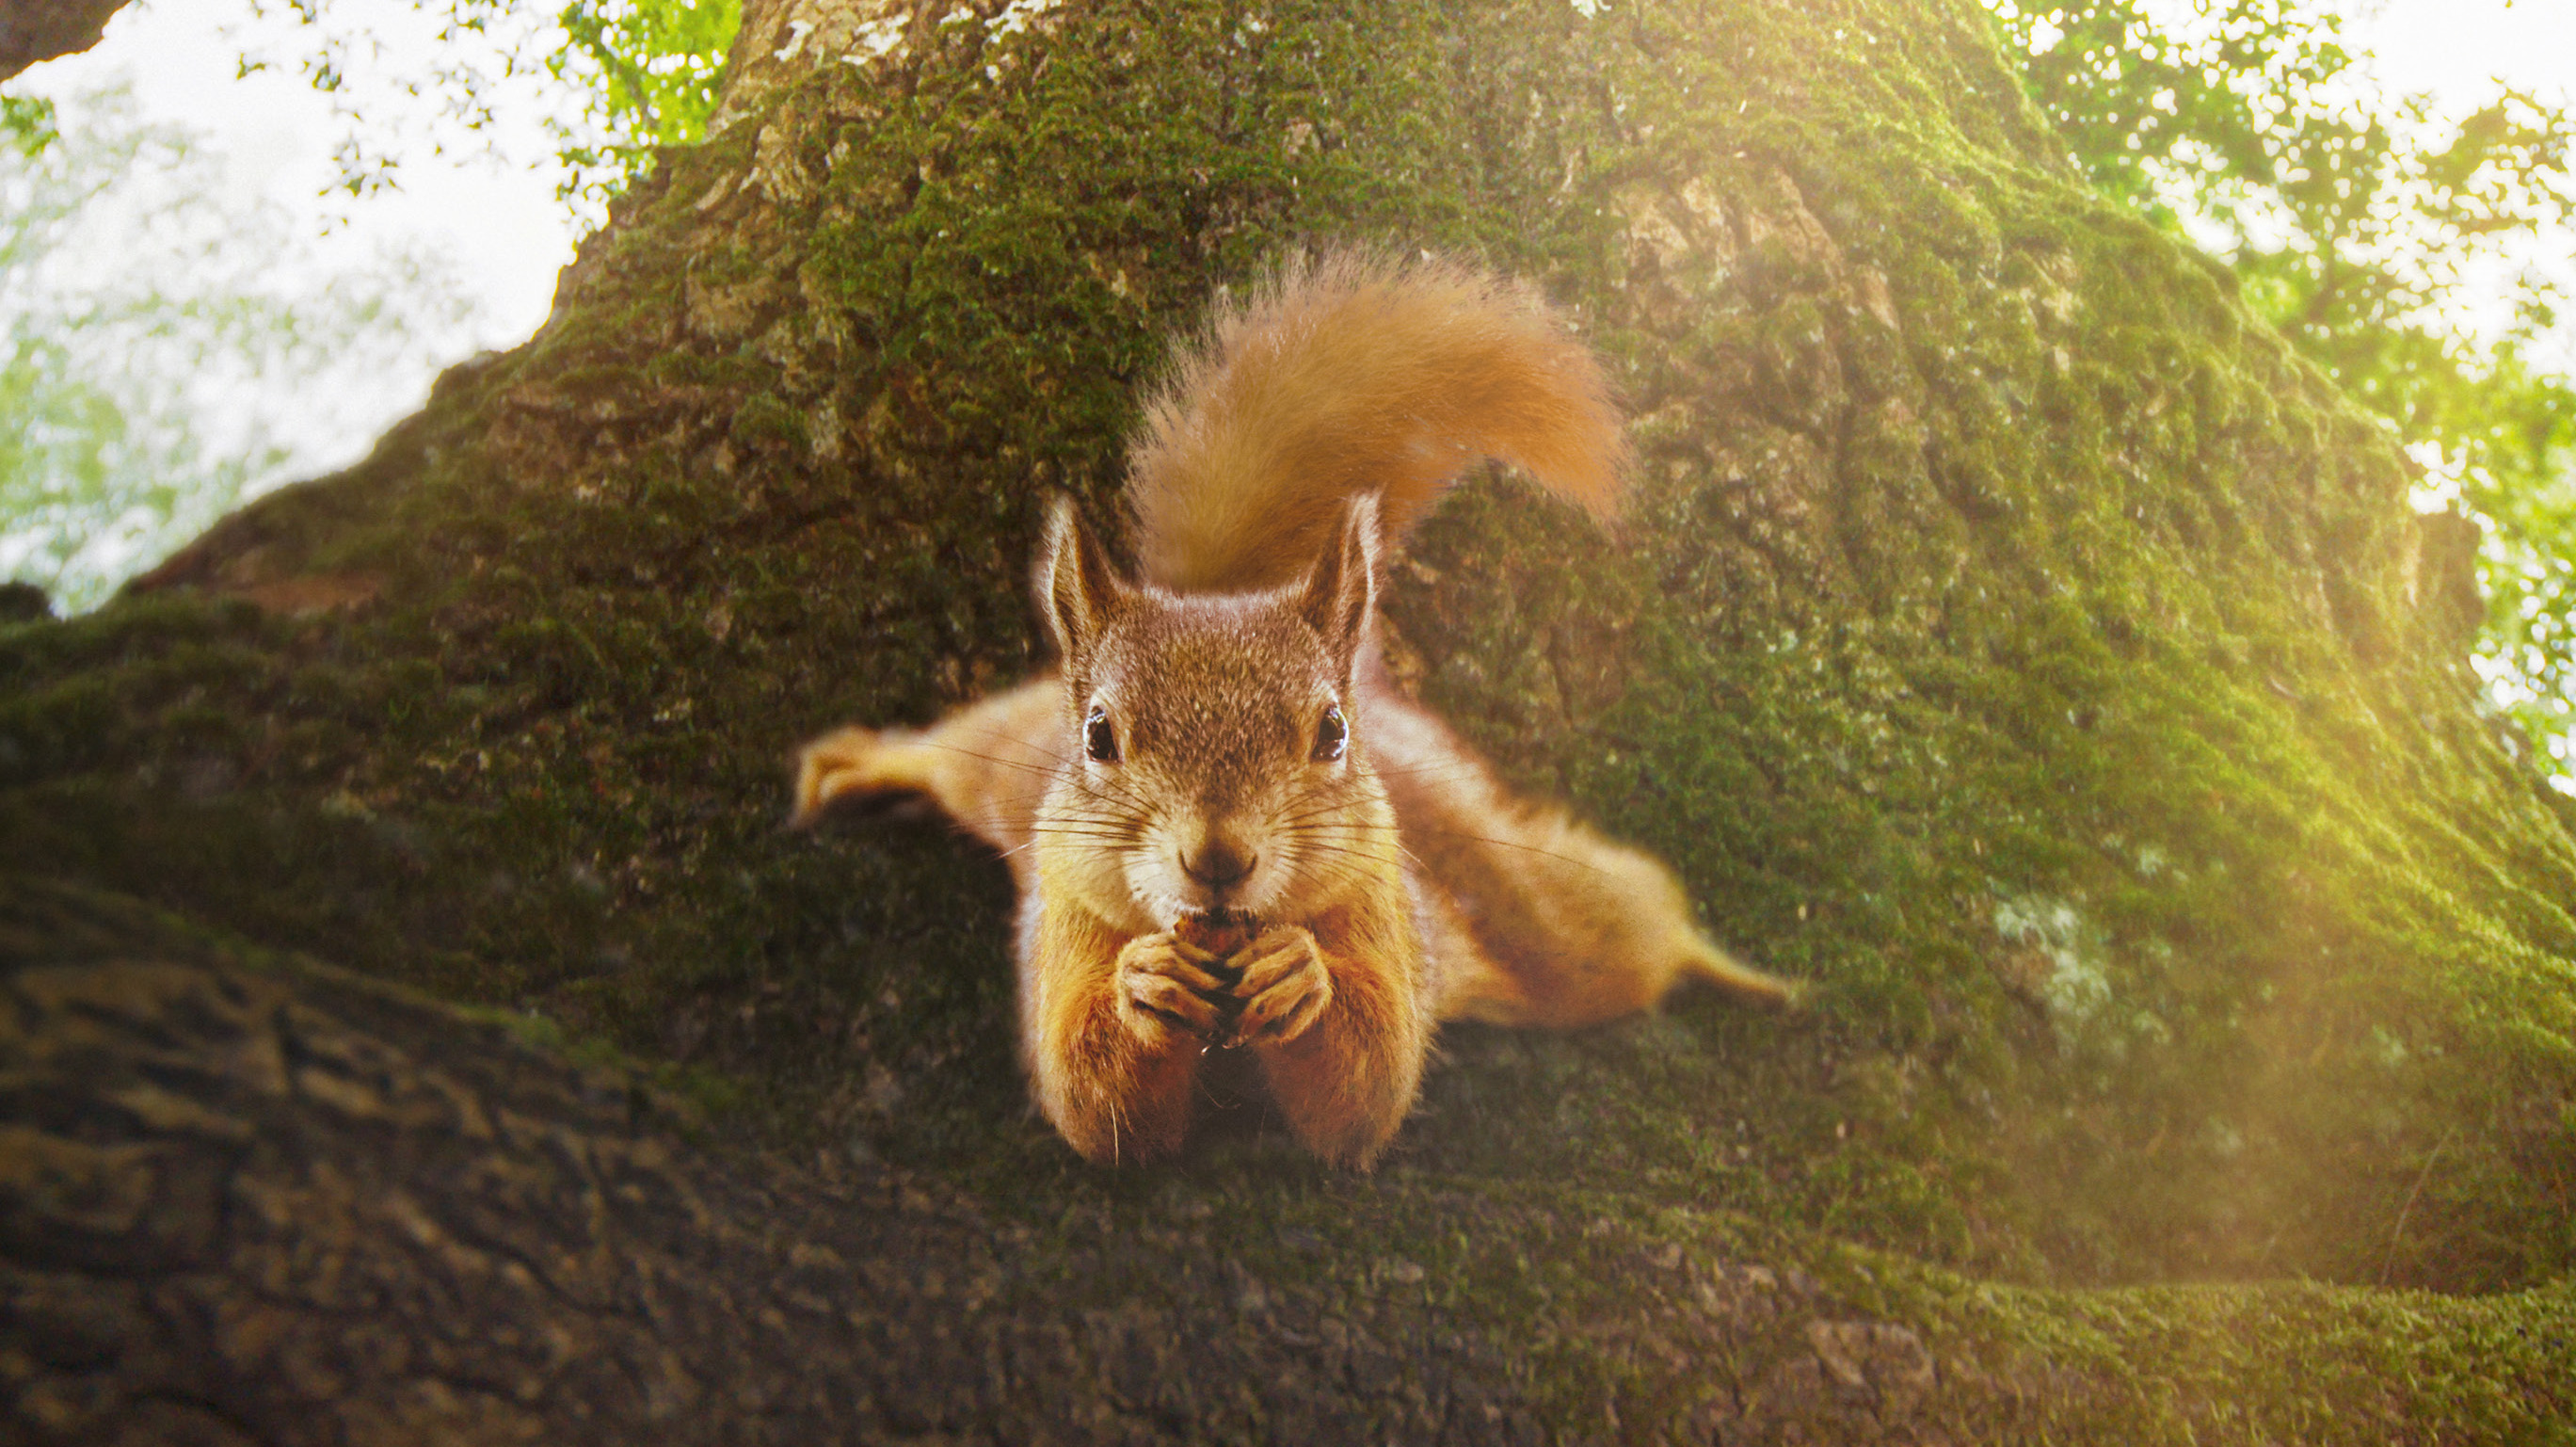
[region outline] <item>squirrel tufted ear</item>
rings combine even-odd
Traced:
[[[1082,522],[1072,497],[1058,494],[1051,503],[1034,579],[1038,602],[1060,652],[1069,667],[1079,668],[1129,589],[1115,573],[1097,540]]]
[[[1346,667],[1354,660],[1369,623],[1374,602],[1376,564],[1380,539],[1379,503],[1374,492],[1349,499],[1336,531],[1302,587],[1295,607]]]

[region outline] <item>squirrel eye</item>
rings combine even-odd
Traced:
[[[1327,707],[1319,722],[1311,756],[1315,762],[1330,762],[1340,760],[1346,751],[1348,736],[1348,727],[1338,704]]]
[[[1094,704],[1089,711],[1084,728],[1084,740],[1087,757],[1095,762],[1114,763],[1119,762],[1120,754],[1116,730],[1102,706]]]

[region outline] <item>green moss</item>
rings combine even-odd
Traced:
[[[809,448],[810,442],[804,417],[774,395],[755,394],[742,403],[735,412],[729,435],[737,442],[751,447],[782,446],[801,452]]]

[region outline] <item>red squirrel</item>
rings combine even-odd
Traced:
[[[1435,1027],[1451,1019],[1566,1029],[1650,1008],[1681,980],[1702,979],[1750,1002],[1785,1003],[1793,987],[1736,961],[1700,933],[1681,885],[1659,861],[1503,787],[1477,755],[1389,679],[1372,642],[1381,562],[1471,463],[1497,457],[1599,516],[1616,511],[1627,458],[1621,420],[1597,360],[1531,291],[1458,265],[1344,254],[1287,267],[1240,305],[1221,306],[1151,403],[1129,458],[1139,578],[1122,577],[1066,499],[1053,506],[1035,569],[1038,604],[1061,657],[1056,668],[917,731],[843,727],[802,749],[794,800],[800,823],[847,795],[924,793],[1008,860],[1021,894],[1017,938],[1022,1056],[1038,1105],[1073,1148],[1094,1161],[1147,1160],[1177,1151],[1190,1129],[1204,1052],[1240,1046],[1299,1142],[1328,1161],[1365,1169],[1384,1149],[1413,1104]]]

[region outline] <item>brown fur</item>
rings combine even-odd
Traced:
[[[1593,353],[1568,335],[1532,290],[1465,267],[1428,260],[1407,265],[1359,252],[1287,267],[1243,305],[1217,308],[1202,340],[1179,356],[1168,380],[1147,406],[1145,427],[1131,450],[1129,498],[1139,521],[1139,551],[1146,578],[1175,591],[1237,591],[1276,586],[1305,571],[1347,497],[1377,492],[1389,546],[1398,545],[1457,475],[1483,457],[1509,461],[1558,494],[1606,518],[1619,506],[1628,454],[1620,417]]]
[[[1177,1150],[1188,1134],[1205,1049],[1244,1047],[1295,1136],[1323,1159],[1366,1167],[1410,1110],[1437,1020],[1576,1027],[1650,1007],[1682,980],[1705,980],[1750,1001],[1786,1002],[1790,986],[1735,962],[1700,935],[1678,882],[1654,859],[1502,789],[1476,755],[1384,678],[1370,643],[1383,501],[1399,536],[1468,461],[1500,454],[1595,509],[1614,503],[1624,453],[1597,366],[1526,293],[1455,267],[1341,258],[1291,270],[1246,309],[1224,313],[1152,412],[1131,482],[1148,582],[1122,579],[1065,504],[1053,514],[1038,570],[1038,597],[1063,656],[1058,669],[916,732],[843,728],[806,746],[796,787],[799,821],[852,794],[921,792],[1009,858],[1021,892],[1022,1051],[1037,1103],[1075,1149],[1093,1160],[1145,1159]]]

